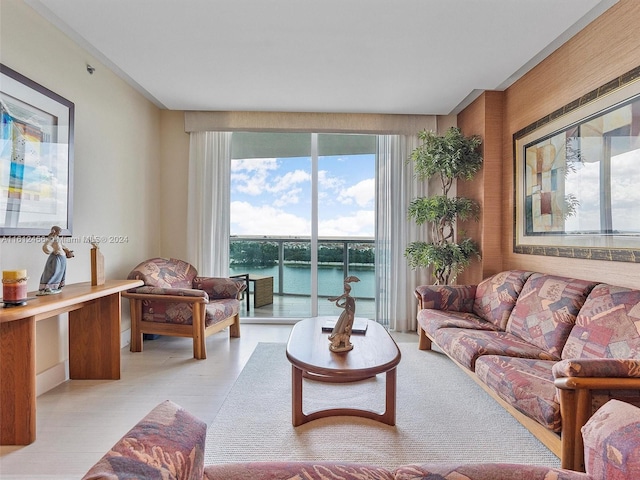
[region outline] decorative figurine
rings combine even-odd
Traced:
[[[344,293],[338,297],[332,297],[327,300],[335,302],[336,306],[344,309],[337,321],[332,332],[328,337],[331,343],[329,349],[334,352],[346,352],[353,349],[353,344],[349,342],[355,317],[355,309],[356,311],[355,299],[349,295],[351,290],[349,283],[361,281],[356,276],[350,276],[344,279]]]
[[[40,279],[39,291],[36,295],[48,295],[60,293],[65,284],[66,264],[66,259],[74,257],[73,251],[66,248],[63,244],[60,236],[61,228],[57,226],[53,226],[50,233],[47,237],[42,249],[48,256],[43,273]]]

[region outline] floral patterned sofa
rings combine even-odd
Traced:
[[[128,275],[128,279],[135,279],[144,281],[144,286],[124,292],[122,296],[129,299],[131,316],[131,338],[130,351],[141,352],[143,347],[143,334],[152,334],[187,337],[193,338],[193,354],[195,359],[206,359],[206,337],[230,326],[230,337],[240,337],[240,296],[246,288],[245,282],[225,277],[200,277],[194,266],[182,260],[177,259],[156,257],[138,264]]]
[[[390,470],[372,465],[335,462],[296,462],[278,461],[204,465],[204,453],[207,425],[169,400],[161,403],[136,425],[101,458],[82,479],[89,480],[161,479],[167,480],[409,480],[637,480],[640,476],[640,409],[628,403],[612,400],[600,409],[583,427],[585,456],[587,473],[547,467],[500,463],[447,465],[443,464],[426,464],[406,465]]]
[[[640,291],[560,276],[513,270],[496,274],[477,285],[435,286],[419,286],[415,292],[418,301],[419,349],[428,350],[435,344],[560,458],[564,468],[584,470],[581,428],[593,413],[607,401],[614,397],[640,406]]]

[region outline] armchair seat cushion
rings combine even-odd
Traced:
[[[189,325],[193,324],[191,305],[186,303],[147,301],[143,301],[142,308],[142,319],[145,321]],[[236,315],[239,313],[239,302],[234,299],[221,299],[206,304],[205,323],[205,327],[209,326]]]

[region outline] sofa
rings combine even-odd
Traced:
[[[496,274],[475,285],[434,286],[424,285],[417,287],[419,349],[430,350],[434,345],[451,359],[561,459],[562,468],[584,471],[581,428],[599,407],[614,397],[640,406],[640,291],[591,281],[518,270],[511,270]]]
[[[113,446],[84,476],[83,480],[161,479],[166,480],[382,480],[576,480],[637,480],[640,476],[640,408],[613,399],[600,409],[583,427],[586,464],[586,473],[549,467],[501,463],[473,464],[420,464],[400,466],[392,470],[373,465],[327,461],[286,461],[256,462],[204,465],[204,454],[207,425],[171,401],[166,401],[157,406]]]

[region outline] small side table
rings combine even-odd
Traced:
[[[248,278],[254,285],[254,308],[256,308],[273,303],[273,276],[264,276],[249,274]]]

